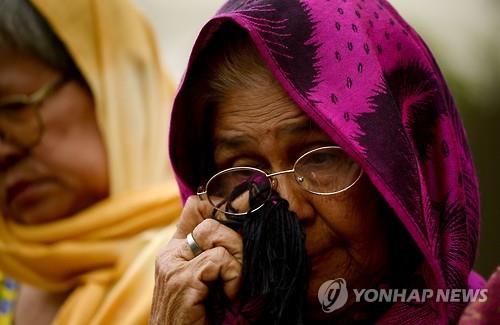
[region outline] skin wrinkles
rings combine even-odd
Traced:
[[[383,218],[378,215],[379,196],[370,181],[364,176],[353,188],[342,194],[334,196],[319,196],[304,191],[296,182],[291,175],[278,176],[277,192],[290,203],[290,210],[296,213],[306,229],[306,247],[311,263],[311,272],[308,296],[310,307],[310,315],[314,318],[326,317],[317,302],[317,291],[324,281],[341,277],[345,278],[350,287],[365,288],[378,283],[385,270],[388,261],[386,236]],[[260,168],[268,172],[289,169],[301,154],[316,147],[334,144],[327,134],[318,127],[295,105],[278,85],[274,84],[268,87],[256,89],[242,89],[231,92],[232,96],[216,108],[214,122],[213,135],[215,150],[214,156],[215,164],[218,170],[235,166],[251,166]],[[350,309],[349,303],[344,309]],[[230,141],[235,138],[239,141]]]
[[[275,84],[269,84],[272,90],[266,92],[266,96],[258,96],[259,93],[265,91],[269,87],[264,87],[255,90],[255,94],[248,94],[244,92],[238,92],[238,96],[231,96],[224,104],[224,109],[220,110],[216,113],[219,118],[228,119],[239,126],[239,128],[244,129],[258,127],[265,121],[272,120],[276,123],[280,123],[289,119],[300,116],[300,112],[296,111],[289,111],[281,108],[291,105],[291,100],[281,91],[277,91]],[[257,107],[264,109],[262,111],[254,109]],[[247,136],[251,136],[251,133],[246,133]],[[282,112],[286,112],[285,116]]]
[[[341,309],[329,315],[323,312],[317,298],[318,289],[325,281],[343,277],[351,288],[366,288],[375,287],[381,282],[389,263],[386,220],[379,214],[381,198],[367,177],[362,177],[356,185],[340,195],[332,196],[319,196],[303,190],[291,174],[276,176],[278,194],[288,202],[290,211],[295,212],[306,233],[306,247],[310,268],[306,313],[306,320],[331,318],[348,321],[361,318],[366,311],[362,305],[351,300]],[[327,134],[313,123],[289,98],[269,73],[265,74],[260,73],[254,80],[260,80],[257,87],[247,86],[236,89],[227,89],[217,103],[211,103],[212,113],[208,120],[212,121],[210,142],[214,149],[212,157],[216,170],[239,166],[257,167],[267,172],[289,170],[300,156],[311,149],[334,144]],[[187,199],[175,234],[157,259],[156,282],[151,315],[154,324],[176,323],[203,324],[206,319],[206,302],[214,281],[220,281],[224,293],[230,300],[237,296],[243,276],[242,269],[243,242],[240,234],[225,226],[214,227],[213,220],[208,219],[212,214],[213,208],[208,201],[193,195]],[[203,252],[195,257],[185,239],[190,232]]]
[[[288,98],[280,97],[278,105],[265,105],[266,113],[252,117],[248,117],[247,108],[243,108],[239,111],[235,111],[234,114],[225,113],[221,113],[217,120],[218,132],[214,134],[215,152],[214,156],[216,165],[224,165],[220,157],[228,158],[233,153],[238,153],[243,148],[259,144],[263,146],[269,146],[271,141],[277,142],[301,134],[300,142],[304,142],[316,140],[322,142],[326,145],[331,145],[332,141],[308,118],[300,111],[290,111],[286,109],[291,105]],[[247,105],[248,109],[255,109],[259,107],[258,105],[251,106]],[[223,106],[219,111],[224,112],[227,106]],[[272,114],[266,111],[273,110]],[[227,107],[233,107],[230,103]],[[294,160],[299,157],[293,157]],[[252,122],[246,123],[247,120]]]

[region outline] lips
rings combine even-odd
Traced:
[[[44,183],[45,179],[21,179],[11,183],[11,184],[7,186],[6,191],[6,198],[7,204],[19,198],[24,197],[29,198],[36,188],[40,185]]]

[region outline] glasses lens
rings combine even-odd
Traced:
[[[250,168],[244,168],[233,169],[221,172],[215,176],[208,182],[206,190],[209,201],[220,211],[231,214],[242,214],[259,208],[270,196],[272,189],[272,185],[268,177],[263,172]]]
[[[41,132],[41,124],[37,115],[35,104],[27,105],[20,103],[12,103],[0,106],[0,137],[17,145],[24,147],[28,147],[36,143]]]
[[[297,180],[302,187],[309,191],[322,194],[329,194],[344,190],[353,184],[359,177],[361,173],[361,169],[358,164],[347,155],[342,149],[329,147],[315,150],[305,155],[298,160],[295,166],[295,175]]]

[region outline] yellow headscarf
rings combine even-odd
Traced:
[[[32,0],[32,4],[38,9],[65,45],[91,88],[94,97],[97,118],[107,150],[111,197],[71,217],[42,225],[31,226],[21,225],[0,217],[0,269],[19,280],[50,291],[70,291],[69,295],[56,316],[54,324],[147,324],[154,282],[154,258],[159,247],[169,239],[174,230],[172,224],[180,213],[181,207],[177,187],[169,175],[167,163],[167,139],[168,113],[172,89],[163,73],[153,33],[142,14],[127,0],[75,0],[63,2],[59,0]]]

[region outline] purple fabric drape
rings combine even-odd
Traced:
[[[469,288],[468,282],[475,256],[479,230],[479,204],[478,185],[471,156],[463,126],[445,81],[430,51],[416,32],[405,22],[388,2],[367,0],[240,0],[227,2],[201,31],[192,53],[186,77],[190,75],[191,67],[216,31],[223,25],[230,24],[247,32],[269,69],[296,104],[358,162],[414,239],[426,260],[421,274],[428,288]],[[200,112],[194,111],[192,106],[186,104],[185,88],[182,84],[175,102],[171,121],[170,154],[184,200],[194,191],[201,181],[193,172],[200,150],[192,131]],[[383,316],[383,322],[443,324],[449,321],[456,322],[465,307],[464,303],[437,303],[429,301],[420,305],[397,303]]]

